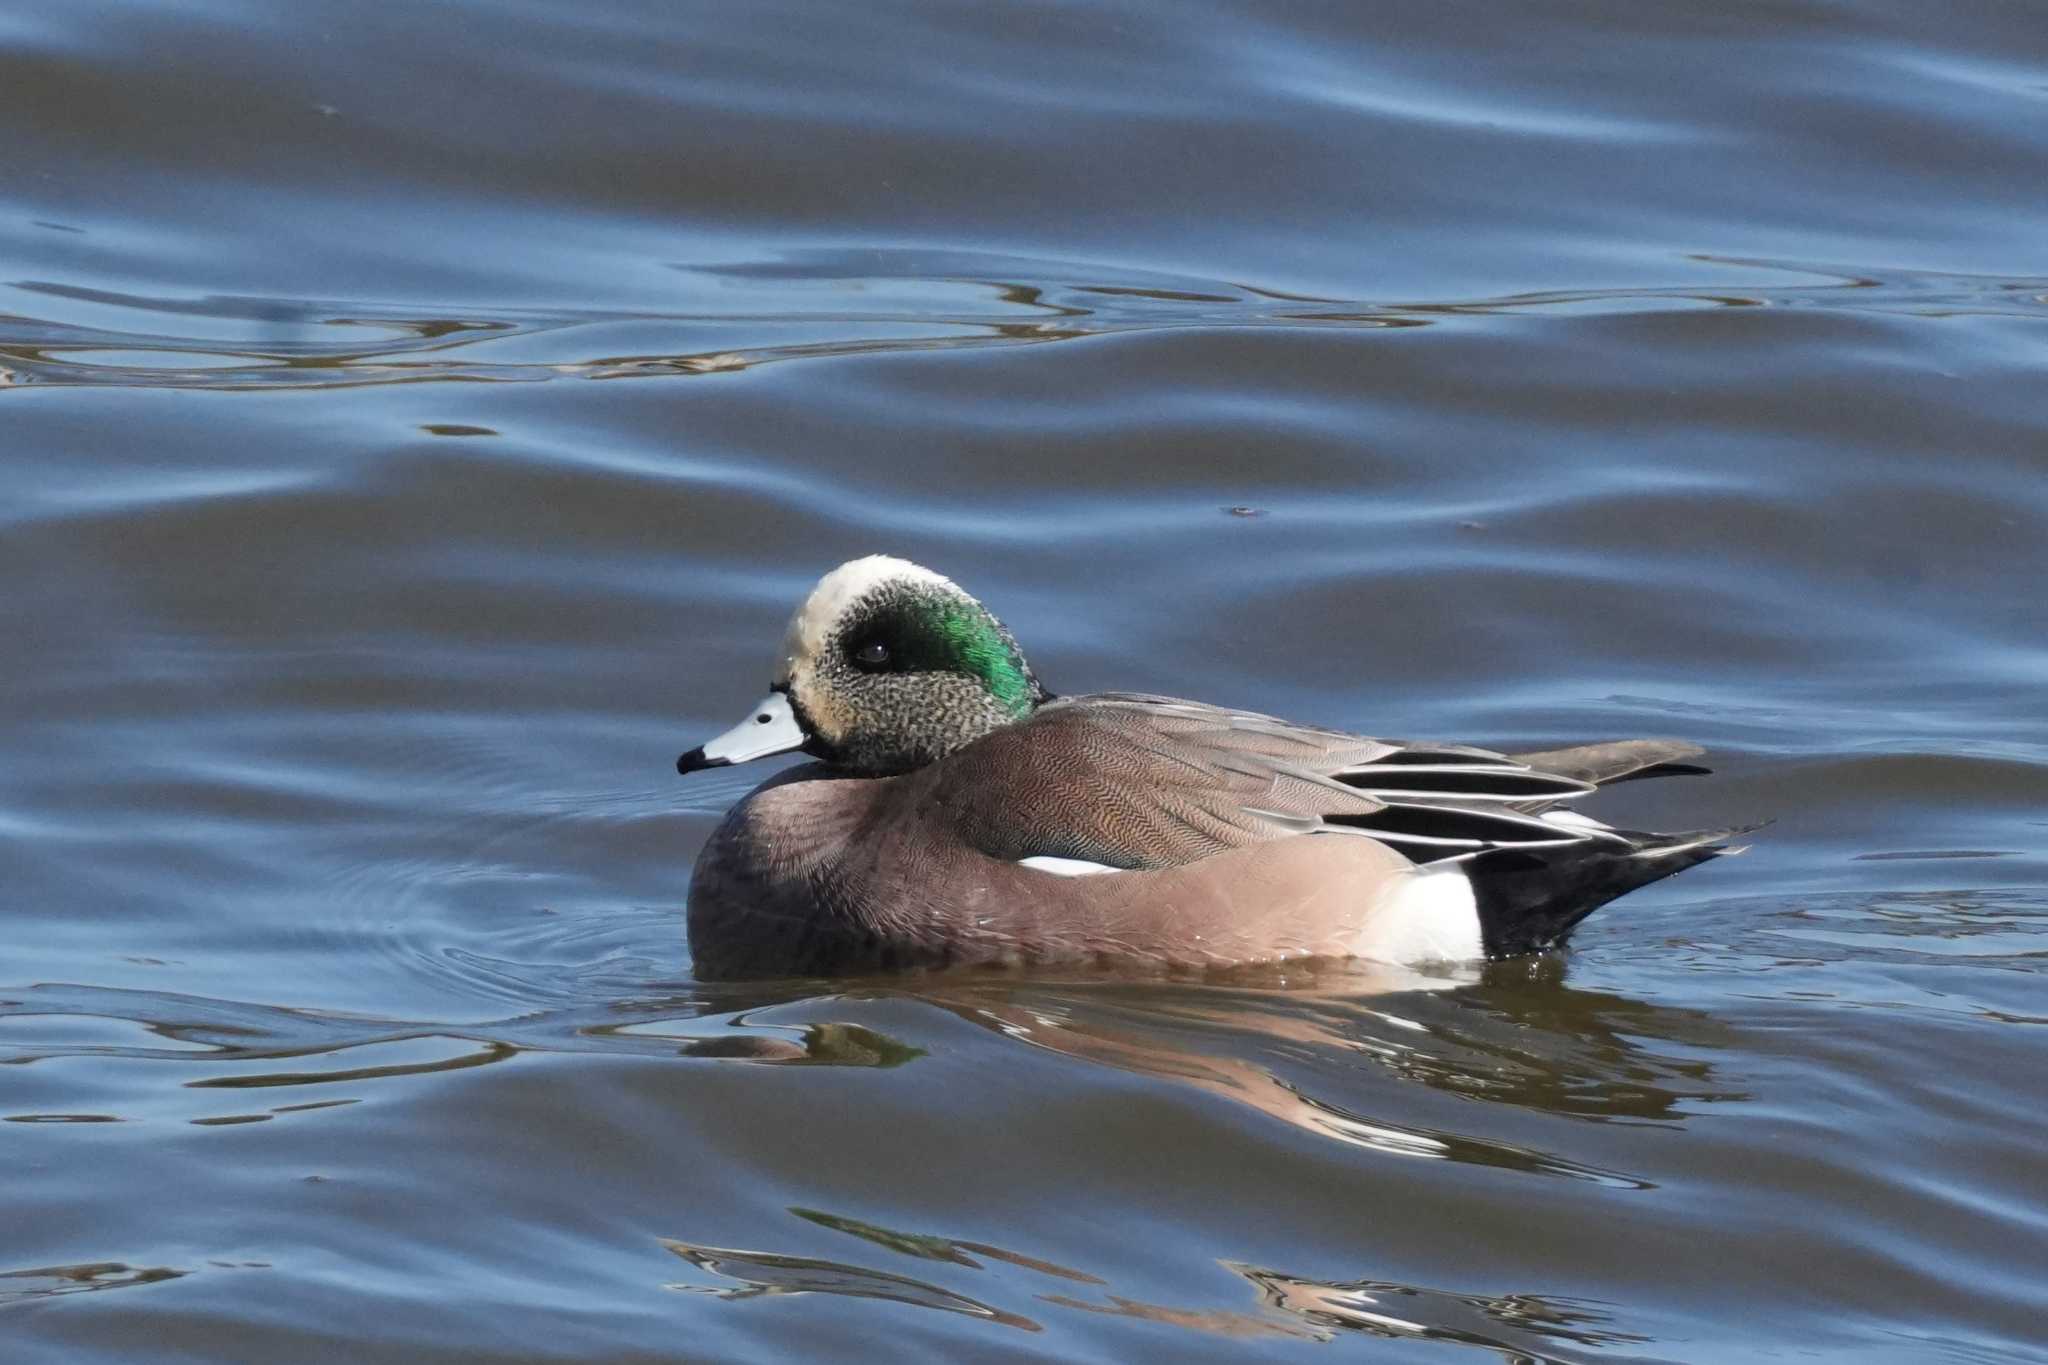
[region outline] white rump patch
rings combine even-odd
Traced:
[[[1078,876],[1112,872],[1122,870],[1117,868],[1085,860],[1045,855],[1036,855],[1019,860],[1019,865],[1062,876]]]
[[[1479,917],[1471,881],[1462,867],[1453,864],[1415,869],[1370,916],[1351,947],[1355,955],[1384,962],[1409,965],[1431,962],[1462,962],[1483,959],[1484,953]]]

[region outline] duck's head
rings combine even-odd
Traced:
[[[867,775],[902,773],[922,766],[1028,714],[1047,697],[1008,630],[981,604],[947,578],[905,560],[873,555],[844,564],[822,578],[791,619],[768,694],[737,726],[678,759],[680,773],[730,764],[799,749],[836,766]]]

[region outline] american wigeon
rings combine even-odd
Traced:
[[[1681,741],[1636,740],[1509,756],[1467,746],[1372,739],[1201,703],[1128,693],[1056,698],[1040,684],[1008,629],[946,577],[897,558],[857,559],[825,575],[791,619],[769,693],[739,725],[677,760],[683,774],[799,749],[820,761],[778,775],[738,803],[699,854],[687,904],[694,969],[704,978],[841,973],[944,964],[1130,961],[1177,968],[1348,956],[1405,964],[1512,956],[1557,946],[1586,915],[1616,896],[1726,851],[1731,830],[1670,835],[1617,830],[1563,807],[1603,782],[1701,769],[1682,762],[1702,751]]]

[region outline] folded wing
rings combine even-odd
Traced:
[[[1558,753],[1585,760],[1559,769],[1472,747],[1383,740],[1291,723],[1260,714],[1149,695],[1117,693],[1058,700],[935,766],[903,780],[917,783],[913,799],[939,803],[970,843],[995,856],[1074,858],[1118,868],[1170,867],[1270,839],[1314,833],[1373,837],[1424,863],[1505,848],[1544,849],[1581,844],[1629,844],[1625,836],[1559,807],[1589,792],[1613,769],[1641,770],[1690,754],[1688,747],[1648,741]]]

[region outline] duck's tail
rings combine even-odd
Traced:
[[[1503,958],[1544,950],[1562,944],[1577,925],[1601,906],[1632,890],[1718,856],[1743,852],[1727,841],[1762,826],[1750,825],[1712,831],[1660,834],[1615,830],[1628,844],[1603,839],[1552,846],[1491,849],[1459,861],[1470,881],[1486,957]]]
[[[1701,756],[1705,751],[1699,746],[1682,740],[1664,739],[1640,739],[1599,743],[1556,750],[1511,755],[1514,761],[1538,770],[1600,785],[1652,777],[1706,774],[1712,770],[1686,760]]]

